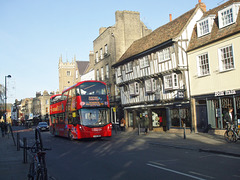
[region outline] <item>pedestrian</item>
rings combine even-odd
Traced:
[[[125,131],[126,122],[124,118],[122,118],[120,122],[120,125],[121,131]]]
[[[4,137],[5,133],[5,129],[4,122],[1,122],[0,127],[1,127],[2,137]]]
[[[232,116],[233,109],[234,108],[230,107],[228,108],[228,112],[225,113],[224,118],[224,119],[227,124],[227,130],[229,130],[230,129],[232,124],[233,124],[233,114]]]
[[[145,133],[146,135],[148,133],[149,121],[148,115],[146,114],[144,119]]]
[[[161,128],[162,125],[162,116],[159,116],[159,124]]]

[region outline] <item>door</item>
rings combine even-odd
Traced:
[[[197,123],[197,127],[198,131],[206,131],[208,126],[207,111],[207,106],[205,105],[196,105],[196,109]]]

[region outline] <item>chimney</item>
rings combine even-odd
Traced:
[[[200,1],[202,0],[198,0],[198,3],[201,9],[205,12],[206,12],[206,5],[205,4]]]
[[[169,19],[171,23],[172,20],[172,14],[169,14]]]

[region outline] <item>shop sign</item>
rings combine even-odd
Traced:
[[[236,91],[234,90],[228,90],[224,91],[219,91],[215,92],[215,96],[221,96],[228,95],[232,95],[236,94]]]

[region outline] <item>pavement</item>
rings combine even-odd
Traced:
[[[171,148],[184,149],[203,152],[213,153],[220,154],[237,157],[240,157],[240,140],[235,143],[229,143],[225,141],[223,136],[210,134],[206,133],[186,133],[184,138],[184,133],[173,132],[149,132],[147,135],[142,132],[139,135],[137,130],[132,130],[123,132],[117,131],[117,134],[114,130],[111,138],[118,139],[124,139],[128,141],[143,141],[150,145],[157,146],[165,148]],[[17,147],[15,145],[11,135],[3,137],[0,137],[0,180],[26,180],[29,164],[23,164],[23,150],[17,151]],[[16,142],[16,132],[23,131],[28,131],[26,130],[20,130],[16,131],[16,127],[13,127],[15,139]]]

